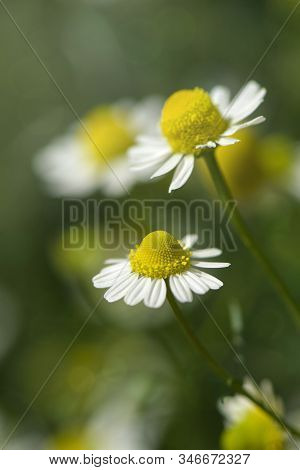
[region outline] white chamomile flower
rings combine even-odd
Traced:
[[[228,267],[230,263],[205,261],[209,258],[221,255],[221,250],[214,248],[195,250],[190,250],[198,239],[197,235],[187,235],[180,242],[170,234],[164,231],[156,231],[147,235],[140,244],[130,251],[129,256],[123,259],[110,259],[105,262],[111,266],[103,268],[92,280],[95,288],[109,288],[103,297],[109,302],[117,301],[123,298],[126,304],[133,306],[143,301],[146,306],[153,308],[160,308],[166,300],[167,284],[175,298],[181,303],[191,302],[193,297],[192,292],[202,295],[211,289],[218,290],[224,283],[217,278],[201,270],[201,268],[223,268]]]
[[[221,444],[223,449],[284,449],[286,438],[286,434],[275,420],[246,397],[238,394],[231,397],[226,397],[218,402],[218,408],[225,419],[225,428],[221,436]],[[280,399],[275,396],[271,382],[268,380],[263,380],[258,391],[254,384],[246,378],[243,385],[245,390],[271,408],[277,415],[282,416],[283,412],[283,405]]]
[[[77,123],[71,127],[67,133],[57,138],[46,147],[39,152],[34,161],[34,168],[46,185],[49,193],[54,196],[84,196],[100,188],[105,195],[119,196],[130,188],[137,178],[128,169],[128,161],[126,157],[127,150],[133,143],[136,136],[141,132],[150,132],[155,129],[162,101],[156,97],[150,97],[137,104],[128,101],[124,101],[111,105],[99,106],[87,114],[82,120],[83,125]]]
[[[132,171],[150,174],[150,178],[155,178],[176,169],[168,191],[171,192],[183,186],[191,175],[194,165],[195,157],[199,155],[203,149],[231,145],[240,141],[232,136],[241,129],[261,123],[266,119],[262,116],[246,121],[244,120],[252,114],[263,101],[266,90],[251,80],[234,99],[230,101],[230,94],[228,88],[221,86],[217,86],[208,93],[200,88],[177,91],[166,100],[162,110],[160,124],[161,136],[141,135],[136,139],[136,143],[128,152],[130,164]]]

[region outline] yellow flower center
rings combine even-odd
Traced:
[[[125,153],[130,146],[134,143],[134,134],[127,124],[128,120],[126,113],[120,110],[117,111],[109,106],[102,106],[92,111],[83,119],[84,129],[81,127],[79,130],[79,137],[89,156],[93,158],[94,162],[101,163],[105,163],[103,156],[107,159],[112,159]]]
[[[174,152],[189,153],[195,153],[197,145],[203,145],[210,141],[214,141],[224,132],[227,127],[227,122],[222,116],[217,108],[212,102],[208,93],[199,88],[189,90],[180,90],[171,95],[164,104],[161,117],[161,128],[164,135],[168,141]]]
[[[171,275],[179,274],[187,270],[190,264],[190,251],[184,249],[180,242],[167,232],[163,231],[156,231],[147,235],[143,240],[141,244],[136,246],[136,249],[132,249],[129,256],[132,271],[141,275],[157,279],[169,277]]]
[[[223,449],[228,450],[236,449],[237,450],[279,450],[284,448],[285,435],[277,423],[262,410],[257,407],[254,407],[249,410],[241,420],[224,430],[221,436],[221,444]]]

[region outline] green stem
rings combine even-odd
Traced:
[[[214,359],[207,350],[200,342],[193,332],[190,326],[186,320],[174,298],[172,294],[168,288],[167,296],[168,301],[173,311],[178,322],[184,331],[186,335],[195,348],[198,352],[205,360],[209,365],[211,369],[215,372],[217,376],[229,386],[231,386],[232,380],[233,380],[229,373],[221,366]]]
[[[244,244],[257,258],[267,273],[274,286],[280,294],[288,307],[290,312],[293,316],[294,320],[300,325],[300,308],[292,296],[287,286],[286,285],[256,242],[249,230],[238,208],[236,207],[232,216],[232,221]],[[232,194],[227,184],[215,157],[214,151],[212,151],[207,153],[204,159],[209,170],[219,195],[224,203],[234,199]]]
[[[167,294],[168,301],[177,320],[189,341],[200,355],[219,378],[224,382],[226,386],[230,388],[232,392],[240,394],[246,397],[265,412],[278,423],[283,430],[300,438],[300,430],[296,429],[287,423],[280,417],[266,404],[254,397],[245,390],[241,382],[235,378],[213,358],[206,348],[201,343],[193,331],[180,309],[171,292],[168,287]]]

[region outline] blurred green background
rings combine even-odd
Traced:
[[[0,6],[1,161],[0,184],[1,189],[0,344],[0,438],[4,441],[83,323],[102,292],[90,287],[90,278],[98,272],[104,259],[115,254],[102,252],[65,254],[55,246],[61,232],[61,200],[49,198],[31,169],[34,154],[75,121],[72,113],[5,11]],[[178,88],[201,86],[208,89],[219,83],[230,86],[235,93],[243,83],[296,3],[288,0],[216,1],[204,0],[27,0],[8,0],[7,7],[78,113],[82,115],[99,103],[110,103],[124,97],[142,98],[154,94],[166,96]],[[122,448],[219,449],[223,420],[216,408],[216,401],[228,392],[196,356],[177,327],[168,306],[156,311],[140,307],[129,308],[121,301],[116,304],[101,304],[8,442],[6,448]],[[232,262],[232,268],[221,275],[225,285],[222,291],[205,296],[205,303],[231,341],[236,340],[230,314],[233,308],[241,313],[242,326],[236,346],[255,379],[270,378],[290,414],[300,406],[300,388],[299,337],[285,306],[273,290],[263,272],[236,237],[238,252],[223,254],[224,260]],[[287,140],[289,171],[293,172],[299,136],[300,76],[299,8],[255,72],[254,78],[269,90],[262,111],[268,121],[255,132],[255,139],[261,140],[270,135]],[[299,202],[289,191],[287,182],[271,175],[251,191],[251,197],[241,198],[242,209],[253,231],[299,301],[299,239],[300,231]],[[184,309],[194,329],[213,354],[241,379],[245,374],[213,323],[198,301]],[[175,197],[187,200],[211,197],[209,188],[194,177]],[[130,197],[152,197],[166,197],[167,181],[135,187]],[[277,148],[271,145],[263,150],[270,159]]]

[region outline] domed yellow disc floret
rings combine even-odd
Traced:
[[[164,135],[168,141],[174,152],[191,153],[195,153],[197,145],[203,145],[210,141],[214,141],[224,132],[227,127],[227,122],[221,115],[218,109],[212,102],[208,93],[199,88],[189,90],[180,90],[171,95],[164,104],[161,117],[161,128]]]
[[[144,276],[158,279],[161,278],[166,278],[171,275],[179,274],[187,270],[190,264],[190,257],[191,253],[182,246],[178,240],[168,233],[164,231],[156,231],[147,235],[143,240],[141,244],[136,246],[136,249],[131,250],[129,257],[132,271]]]
[[[102,154],[104,155],[105,159],[112,159],[123,154],[134,142],[134,135],[128,124],[128,117],[125,112],[118,110],[118,111],[108,106],[102,106],[94,110],[85,117],[83,121],[85,129],[79,128],[79,137],[90,155],[99,163],[105,163]]]

